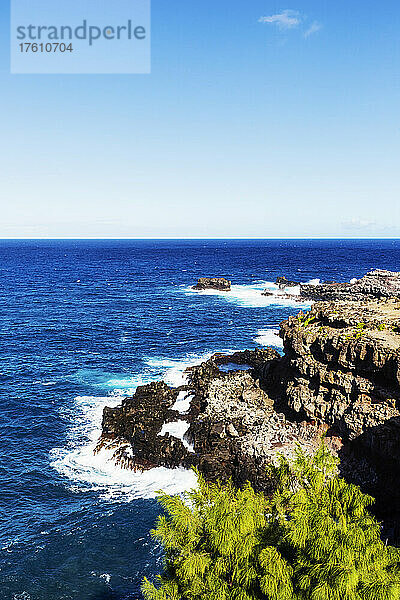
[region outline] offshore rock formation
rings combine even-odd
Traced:
[[[192,288],[195,290],[199,290],[214,289],[220,291],[225,291],[227,292],[231,290],[231,282],[224,278],[213,278],[205,277],[199,279],[197,284]]]
[[[373,270],[360,279],[351,281],[350,283],[340,283],[329,281],[322,283],[303,283],[287,280],[286,277],[277,277],[275,284],[278,286],[282,296],[299,302],[310,301],[336,301],[357,302],[377,299],[394,298],[400,298],[400,272],[392,272],[384,270]],[[299,292],[289,293],[289,288],[298,288]],[[265,290],[262,294],[267,296],[273,295],[269,290]]]

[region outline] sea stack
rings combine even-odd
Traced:
[[[195,290],[201,290],[214,289],[220,291],[228,292],[231,291],[231,281],[224,278],[203,277],[199,279],[197,284],[192,288]]]

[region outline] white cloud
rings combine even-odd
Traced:
[[[316,21],[310,22],[307,16],[301,14],[298,10],[286,9],[274,15],[260,17],[258,22],[275,26],[280,30],[301,29],[303,38],[306,39],[321,30],[323,26],[320,22]]]
[[[291,29],[299,27],[302,21],[302,17],[298,11],[286,9],[275,15],[267,16],[260,17],[259,22],[263,23],[276,25],[279,29]]]
[[[310,26],[304,33],[304,38],[307,38],[313,34],[321,30],[322,28],[322,24],[316,21],[314,21]]]

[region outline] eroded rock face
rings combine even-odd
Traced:
[[[218,354],[200,365],[187,369],[187,386],[175,390],[160,382],[139,387],[133,397],[124,399],[120,407],[104,410],[102,436],[98,447],[113,448],[115,460],[124,467],[136,470],[143,470],[158,466],[173,467],[195,465],[210,480],[231,478],[239,485],[249,480],[257,489],[267,489],[269,484],[266,475],[266,464],[277,460],[280,453],[292,455],[297,444],[310,451],[318,445],[322,429],[318,424],[291,422],[278,408],[267,387],[271,372],[281,356],[273,349],[238,352],[229,356]],[[175,423],[183,420],[190,425],[183,441],[169,435],[160,435],[165,424]],[[190,408],[184,415],[174,410],[179,396],[186,394],[190,400]]]
[[[172,409],[178,398],[179,390],[170,388],[162,381],[138,387],[134,396],[124,399],[119,407],[113,408],[106,407],[103,412],[102,435],[96,450],[106,447],[113,449],[115,461],[123,467],[135,470],[146,470],[157,466],[174,467],[181,465],[186,466],[192,464],[188,456],[188,452],[182,441],[168,434],[160,436],[164,424],[184,420],[178,412]]]
[[[298,418],[310,419],[329,427],[329,433],[339,437],[343,445],[341,456],[344,473],[378,499],[381,510],[397,515],[400,523],[400,490],[397,482],[400,475],[400,304],[398,300],[391,299],[381,301],[341,303],[316,303],[310,313],[290,318],[281,325],[285,354],[274,372],[275,382],[288,406],[298,413]],[[368,462],[367,473],[360,481],[348,467],[349,457],[353,460]]]
[[[352,283],[326,283],[318,285],[302,284],[300,287],[300,298],[309,300],[320,301],[344,301],[353,302],[389,298],[391,297],[400,298],[400,273],[381,270],[375,270],[368,273],[360,279]]]
[[[378,498],[379,506],[400,524],[400,487],[397,482],[400,476],[400,300],[390,298],[377,301],[323,302],[314,304],[310,312],[290,318],[280,326],[284,345],[284,357],[272,349],[238,352],[229,356],[217,354],[207,361],[187,370],[187,383],[179,389],[170,389],[163,381],[140,387],[132,398],[125,398],[120,407],[104,410],[102,437],[99,446],[113,447],[115,460],[127,468],[146,469],[156,466],[174,467],[196,465],[208,480],[232,478],[238,486],[249,480],[257,489],[270,490],[265,465],[277,461],[280,453],[292,457],[297,444],[310,453],[319,445],[321,434],[326,433],[326,444],[341,457],[341,470],[344,475]],[[186,424],[185,436],[163,433],[165,424],[178,424],[180,432],[183,420]],[[185,414],[179,411],[179,398],[184,400]],[[400,539],[400,528],[395,537]]]
[[[205,277],[199,279],[197,284],[192,288],[195,290],[199,290],[214,289],[220,291],[225,291],[227,292],[231,290],[231,282],[224,278],[215,278]]]
[[[400,395],[400,302],[390,300],[385,302],[355,303],[317,303],[308,314],[290,318],[281,325],[281,335],[284,340],[285,355],[276,372],[283,382],[282,390],[290,407],[306,417],[322,421],[333,427],[344,437],[352,440],[369,428],[380,424],[400,414],[397,407]]]

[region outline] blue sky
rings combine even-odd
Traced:
[[[152,75],[9,75],[9,12],[6,0],[1,0],[0,103],[0,195],[2,210],[0,237],[398,237],[400,233],[400,4],[394,0],[381,3],[357,0],[272,2],[255,0],[152,0]]]

